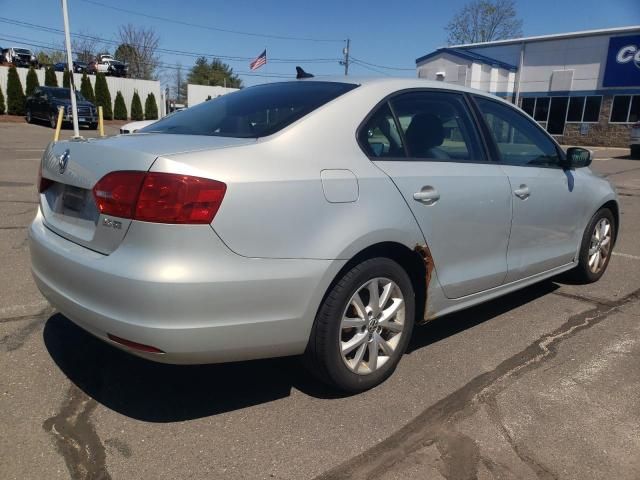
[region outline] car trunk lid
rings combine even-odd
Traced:
[[[115,250],[122,241],[131,223],[130,219],[110,217],[100,214],[95,201],[92,189],[101,178],[113,171],[148,171],[158,156],[199,150],[223,148],[250,143],[256,140],[219,137],[154,134],[139,134],[106,138],[52,143],[47,147],[42,160],[42,177],[52,183],[40,195],[40,203],[45,223],[50,229],[66,239],[101,253],[108,254]]]

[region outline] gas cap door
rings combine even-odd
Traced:
[[[358,182],[356,176],[350,170],[344,169],[326,169],[321,171],[321,178],[324,195],[326,199],[329,203],[348,203],[357,201],[359,192]]]

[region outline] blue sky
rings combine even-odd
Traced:
[[[352,55],[356,58],[374,64],[403,68],[407,70],[376,69],[387,74],[413,76],[416,58],[446,44],[445,26],[455,11],[465,4],[465,0],[430,1],[328,0],[319,1],[265,0],[258,1],[236,0],[190,0],[176,1],[154,0],[94,0],[114,7],[216,28],[291,37],[305,37],[332,41],[287,40],[228,33],[172,23],[102,7],[86,0],[69,0],[71,32],[80,32],[115,40],[118,26],[125,23],[154,27],[159,33],[162,48],[176,50],[253,58],[266,48],[270,59],[332,59],[320,62],[299,62],[306,70],[318,74],[341,74],[344,70],[335,60],[342,56],[343,39],[350,38]],[[640,4],[638,0],[545,0],[531,1],[517,0],[517,7],[525,36],[640,24]],[[0,24],[0,46],[33,44],[62,45],[62,36],[8,23],[6,19],[23,21],[48,27],[63,28],[59,0],[0,0],[0,15],[6,22]],[[248,60],[227,61],[241,75],[246,86],[272,80],[268,77],[248,76]],[[271,61],[256,73],[269,75],[293,73],[296,63],[278,63]],[[193,63],[194,58],[164,53],[161,60],[168,65],[182,64],[187,70]],[[356,64],[351,66],[350,75],[379,75],[374,71]],[[174,70],[167,69],[159,76],[164,82],[174,76]]]

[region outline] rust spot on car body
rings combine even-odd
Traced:
[[[432,319],[429,315],[428,305],[429,299],[428,291],[431,280],[434,267],[434,262],[428,245],[417,244],[414,248],[414,251],[418,253],[424,262],[425,270],[425,289],[424,296],[425,302],[423,319],[418,324],[423,324]]]

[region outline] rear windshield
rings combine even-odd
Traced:
[[[244,138],[257,138],[275,133],[328,102],[353,89],[358,85],[353,84],[334,82],[304,81],[294,81],[254,86],[208,101],[161,120],[139,131],[147,133],[154,132],[173,134],[204,135]]]
[[[14,53],[21,54],[31,55],[31,54],[30,50],[17,48],[13,50],[16,52]]]

